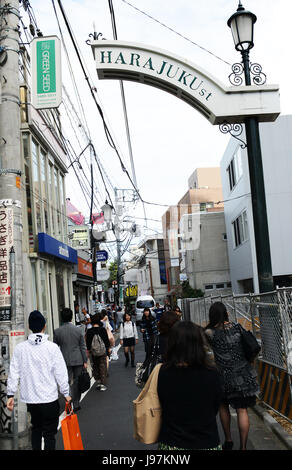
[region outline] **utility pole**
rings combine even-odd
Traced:
[[[120,213],[119,215],[120,208],[118,200],[118,191],[116,187],[115,189],[115,209],[116,207],[115,227],[114,232],[116,237],[117,243],[117,296],[117,300],[119,307],[120,305],[121,297],[120,292],[121,270],[121,249],[120,232],[121,234],[120,227]]]
[[[2,98],[0,106],[0,207],[12,209],[13,247],[15,254],[15,285],[10,285],[7,289],[12,289],[13,305],[9,305],[10,315],[3,321],[2,315],[0,322],[0,376],[1,398],[0,449],[12,449],[12,418],[6,407],[6,385],[11,357],[11,351],[9,346],[13,343],[9,340],[12,331],[25,332],[24,311],[23,266],[22,231],[23,222],[22,218],[23,194],[21,187],[21,176],[23,172],[20,141],[20,114],[19,81],[19,0],[10,0],[9,4],[6,0],[0,0],[1,18],[1,38],[0,42],[1,50],[1,67],[0,78],[2,89]],[[20,402],[17,407],[18,436],[26,437],[27,432],[26,407]],[[6,302],[1,295],[1,311]],[[0,277],[0,288],[2,283],[2,277]],[[4,242],[2,238],[0,243]]]
[[[148,268],[149,266],[149,270],[150,284],[150,288],[151,296],[154,297],[153,281],[152,276],[152,270],[151,261],[149,261]]]

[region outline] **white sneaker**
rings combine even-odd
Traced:
[[[106,391],[107,389],[107,387],[103,385],[100,385],[100,389],[99,387],[100,391]]]

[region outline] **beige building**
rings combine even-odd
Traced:
[[[188,180],[188,190],[176,205],[169,208],[162,218],[164,241],[164,247],[166,255],[166,267],[169,296],[176,292],[176,287],[183,280],[187,279],[193,289],[200,289],[205,292],[214,293],[230,291],[229,263],[228,258],[224,217],[224,208],[220,167],[212,168],[197,168]]]

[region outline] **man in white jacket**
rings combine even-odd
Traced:
[[[55,450],[55,437],[58,427],[60,410],[58,398],[58,389],[68,402],[72,400],[69,394],[68,371],[63,356],[58,346],[52,342],[48,340],[48,335],[44,334],[46,323],[45,319],[39,311],[36,310],[30,313],[29,320],[29,327],[32,332],[25,341],[16,346],[14,352],[11,362],[7,384],[7,408],[12,412],[14,405],[14,396],[17,391],[19,381],[20,383],[20,400],[27,404],[28,411],[31,415],[32,433],[31,438],[33,450],[41,450],[42,436],[44,439],[44,450]]]

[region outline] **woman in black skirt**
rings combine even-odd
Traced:
[[[132,320],[130,312],[123,315],[123,321],[120,326],[120,343],[123,347],[126,360],[125,367],[127,367],[129,362],[129,349],[130,347],[131,361],[131,366],[133,367],[135,366],[134,362],[135,358],[135,346],[138,342],[138,335],[136,325]]]
[[[216,364],[223,378],[224,384],[224,397],[220,407],[220,417],[225,436],[225,442],[223,445],[223,450],[231,450],[233,446],[230,429],[231,418],[229,406],[236,410],[240,439],[240,450],[246,450],[246,446],[249,429],[249,419],[247,408],[256,405],[256,394],[259,389],[257,381],[257,374],[251,363],[249,363],[245,357],[241,341],[241,329],[240,324],[229,321],[228,314],[225,305],[220,302],[216,302],[210,306],[209,315],[209,323],[206,327],[205,332],[208,341],[213,351]]]

